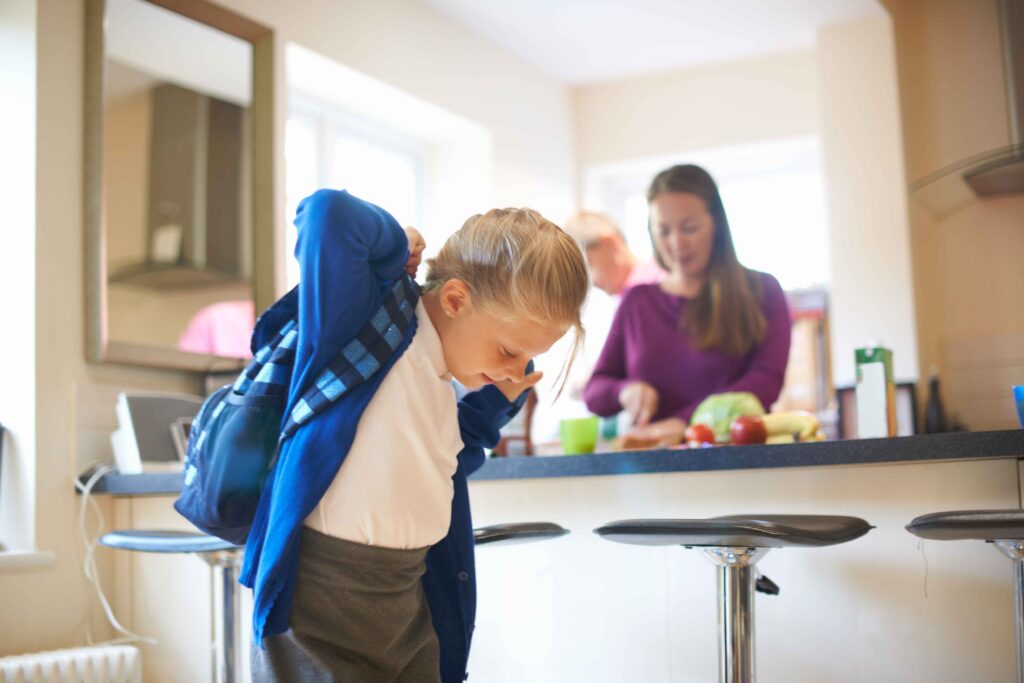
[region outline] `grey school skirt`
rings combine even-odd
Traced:
[[[440,683],[440,649],[421,582],[427,549],[402,550],[367,546],[332,537],[303,527],[296,588],[288,632],[265,639],[263,649],[254,644],[250,653],[253,683]]]

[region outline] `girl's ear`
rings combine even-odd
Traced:
[[[464,281],[454,278],[445,282],[441,287],[440,298],[441,305],[445,313],[448,317],[453,318],[469,310],[472,306],[470,290]]]

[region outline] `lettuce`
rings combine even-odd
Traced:
[[[726,393],[714,394],[703,400],[691,416],[690,424],[705,424],[712,428],[718,442],[728,442],[730,438],[730,427],[733,420],[740,416],[763,416],[765,411],[758,398],[750,392],[728,392]]]

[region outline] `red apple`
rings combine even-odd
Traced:
[[[684,437],[687,444],[691,445],[714,444],[716,440],[714,431],[710,426],[700,423],[688,425],[684,433]]]
[[[764,422],[760,417],[754,416],[740,416],[733,421],[730,427],[730,433],[732,442],[736,444],[746,445],[755,444],[764,444],[767,438],[767,431]]]

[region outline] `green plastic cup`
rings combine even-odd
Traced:
[[[596,446],[598,435],[600,419],[596,417],[565,419],[560,422],[560,436],[563,449],[565,455],[592,453]]]

